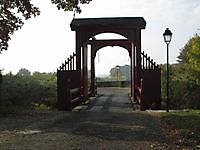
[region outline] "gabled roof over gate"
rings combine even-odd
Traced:
[[[145,29],[146,23],[146,22],[143,17],[117,17],[115,18],[81,18],[73,19],[70,25],[72,31],[83,30],[100,29],[104,28],[121,29]]]

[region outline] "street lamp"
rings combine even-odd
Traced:
[[[119,74],[120,66],[118,65],[116,66],[117,74],[117,81],[119,81]]]
[[[170,106],[169,97],[169,43],[171,42],[172,34],[172,32],[168,29],[170,28],[166,28],[165,32],[163,34],[164,40],[167,45],[167,72],[166,83],[167,81],[166,86],[166,94],[167,106],[166,111],[169,112],[169,104]]]
[[[120,67],[119,65],[116,66],[117,74],[117,86],[120,87],[119,77],[119,73]]]

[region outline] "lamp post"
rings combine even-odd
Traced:
[[[119,81],[119,69],[120,69],[119,65],[116,66],[117,74],[117,81]]]
[[[171,42],[172,34],[172,33],[167,27],[165,31],[163,34],[164,40],[167,45],[167,68],[166,72],[167,70],[166,85],[166,94],[167,106],[166,111],[169,112],[169,104],[170,106],[169,97],[169,43]]]
[[[119,88],[119,72],[120,68],[118,64],[116,67],[117,73],[117,82]]]

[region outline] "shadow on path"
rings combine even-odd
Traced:
[[[88,109],[77,112],[57,112],[37,113],[25,116],[11,116],[4,118],[0,118],[0,132],[9,131],[15,131],[34,130],[41,131],[39,134],[27,135],[7,136],[6,142],[2,142],[0,137],[0,146],[12,149],[14,145],[17,150],[31,145],[33,149],[36,149],[42,145],[47,149],[52,149],[63,148],[72,149],[77,146],[82,149],[135,149],[134,147],[148,149],[153,144],[162,145],[168,143],[169,141],[162,132],[156,119],[151,115],[146,112],[132,111],[128,96],[128,89],[123,89],[108,88],[104,89],[99,89],[99,92],[103,95],[92,100],[89,104]]]
[[[128,89],[124,88],[102,88],[98,90],[101,96],[95,99],[95,103],[90,105],[89,106],[88,112],[84,112],[82,115],[87,117],[81,121],[80,126],[76,129],[74,133],[76,134],[93,136],[107,140],[111,140],[134,141],[154,141],[163,142],[167,140],[159,128],[154,118],[146,113],[138,112],[133,112],[131,104],[129,102]]]

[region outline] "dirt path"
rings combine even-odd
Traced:
[[[86,109],[81,111],[67,112],[60,112],[56,111],[46,112],[36,112],[27,114],[11,115],[4,117],[0,117],[0,149],[38,149],[47,150],[64,149],[99,150],[114,150],[119,149],[123,150],[128,149],[181,149],[172,143],[161,130],[159,125],[154,116],[147,112],[132,111],[128,98],[127,89],[106,88],[108,89],[100,89],[99,92],[104,94],[102,96],[92,100]]]

